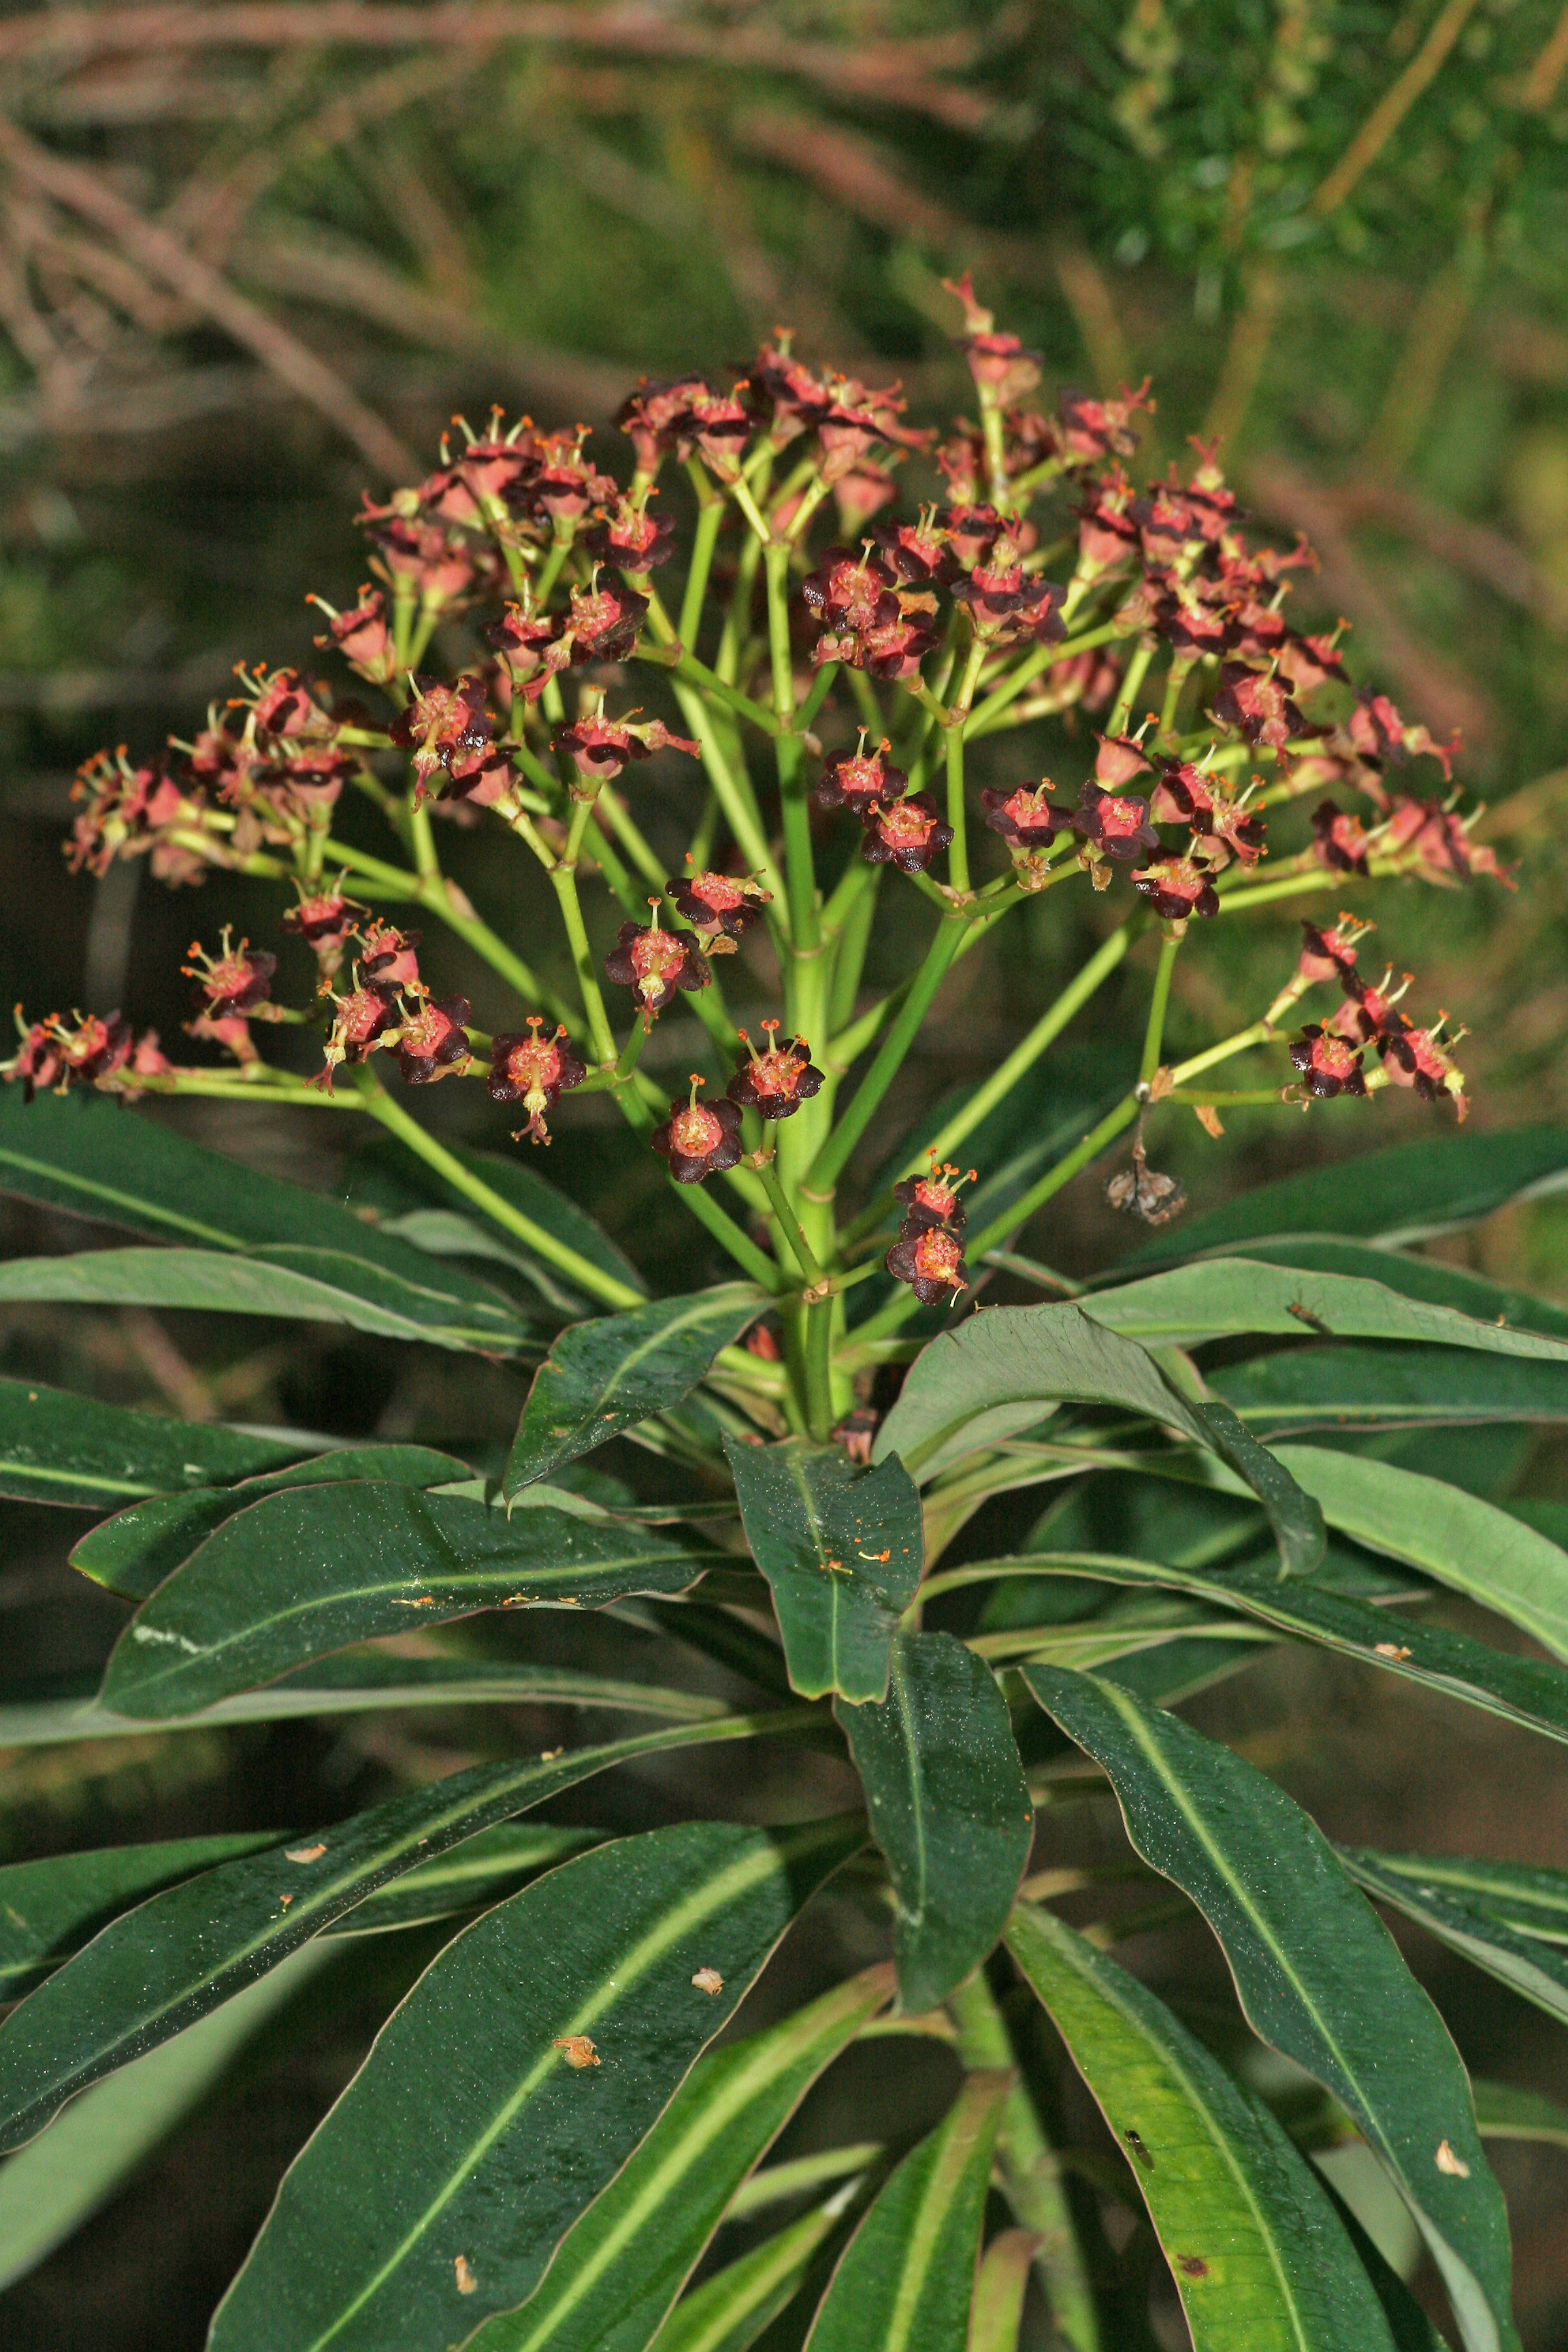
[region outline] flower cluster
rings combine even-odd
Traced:
[[[893,1186],[894,1196],[905,1211],[899,1235],[885,1259],[886,1269],[896,1280],[909,1285],[921,1305],[948,1304],[969,1286],[961,1237],[967,1219],[956,1197],[963,1184],[977,1181],[974,1169],[961,1176],[954,1163],[939,1163],[933,1150],[927,1177],[906,1180]]]
[[[1313,1097],[1363,1097],[1370,1091],[1363,1056],[1370,1049],[1382,1066],[1382,1082],[1412,1089],[1428,1103],[1451,1097],[1460,1122],[1468,1112],[1463,1076],[1452,1056],[1465,1031],[1449,1029],[1446,1012],[1426,1028],[1418,1027],[1400,1007],[1414,977],[1407,972],[1394,988],[1391,967],[1378,982],[1370,982],[1357,969],[1357,943],[1373,927],[1345,914],[1329,933],[1305,920],[1298,975],[1303,983],[1337,981],[1344,1001],[1328,1021],[1306,1025],[1289,1045],[1289,1057],[1306,1093]]]

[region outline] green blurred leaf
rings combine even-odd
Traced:
[[[868,1797],[873,1832],[887,1862],[896,1897],[896,1956],[901,2008],[915,2015],[938,2005],[989,1952],[1000,1936],[1027,1859],[1033,1833],[1033,1811],[1005,1701],[984,1663],[948,1633],[902,1633],[894,1643],[888,1696],[883,1703],[834,1704]]]
[[[1178,2290],[1195,2352],[1371,2352],[1393,2345],[1373,2287],[1335,2214],[1327,2193],[1260,2100],[1248,2094],[1138,1981],[1047,1912],[1023,1905],[1007,1930],[1008,1949],[1056,2026],[1130,2166]]]
[[[793,1689],[813,1698],[833,1691],[853,1703],[882,1699],[888,1692],[890,1652],[900,1617],[918,1586],[924,1557],[920,1498],[900,1461],[891,1457],[869,1473],[856,1470],[841,1447],[818,1448],[802,1438],[763,1447],[727,1436],[723,1445],[732,1471],[748,1544],[771,1591]]]
[[[978,2073],[968,2077],[943,2122],[903,2160],[881,2191],[845,2251],[818,2309],[806,2344],[811,2352],[965,2352],[993,2150],[1011,2077]]]
[[[810,1892],[862,1841],[863,1824],[841,1820],[778,1832],[699,1822],[616,1841],[565,1864],[490,1912],[448,1944],[381,2031],[370,2056],[285,2178],[269,2218],[213,2320],[211,2352],[304,2352],[307,2346],[440,2352],[491,2313],[518,2305],[534,2286],[562,2236],[633,2153],[706,2043],[724,2026]],[[723,1978],[723,1990],[710,1996],[691,1980],[706,1966]],[[582,2036],[595,2045],[574,2066],[561,2045]]]
[[[1066,1732],[1109,1772],[1135,1849],[1200,1906],[1223,1947],[1253,2030],[1313,2075],[1342,2102],[1405,2199],[1441,2275],[1469,2352],[1517,2346],[1510,2308],[1510,2249],[1506,2212],[1477,2137],[1466,2074],[1439,2016],[1315,1825],[1279,1788],[1228,1749],[1094,1676],[1031,1669],[1029,1686]]]
[[[1529,1363],[1481,1356],[1467,1349],[1347,1345],[1298,1349],[1223,1368],[1205,1376],[1209,1386],[1250,1426],[1265,1436],[1358,1427],[1418,1428],[1568,1419],[1568,1364]]]
[[[1093,1294],[1083,1302],[1083,1311],[1109,1328],[1148,1344],[1188,1346],[1241,1334],[1266,1333],[1428,1343],[1568,1366],[1568,1342],[1454,1312],[1453,1308],[1404,1297],[1397,1290],[1359,1276],[1283,1268],[1238,1257],[1219,1257]]]
[[[1029,2273],[1039,2239],[1031,2230],[1013,2229],[1000,2233],[986,2249],[975,2286],[968,2352],[1018,2352],[1019,2335]]]
[[[0,2147],[16,2147],[38,2132],[68,2096],[153,2047],[220,2004],[381,1887],[463,1841],[625,1759],[668,1748],[800,1727],[802,1710],[763,1717],[731,1717],[706,1726],[669,1727],[548,1760],[535,1759],[474,1767],[254,1857],[234,1860],[177,1885],[115,1919],[0,2022]]]
[[[1145,1244],[1117,1269],[1119,1276],[1259,1239],[1319,1234],[1376,1239],[1390,1247],[1476,1223],[1513,1199],[1558,1191],[1568,1178],[1568,1128],[1542,1125],[1494,1132],[1436,1137],[1350,1159],[1268,1183]]]
[[[224,1861],[279,1843],[281,1832],[242,1832],[204,1836],[62,1854],[0,1868],[0,2001],[14,2001],[87,1943],[113,1916],[162,1890]]]
[[[506,1466],[502,1489],[509,1497],[621,1432],[681,1402],[707,1373],[720,1349],[737,1341],[767,1304],[766,1294],[752,1285],[735,1283],[574,1325],[557,1338],[533,1381]]]
[[[1568,2147],[1568,2109],[1536,2092],[1489,2080],[1471,2080],[1479,2128],[1483,2138],[1520,2139]]]
[[[166,1575],[181,1565],[219,1525],[265,1495],[297,1486],[370,1480],[422,1489],[466,1479],[468,1466],[449,1455],[417,1445],[370,1444],[313,1455],[287,1468],[250,1477],[217,1492],[161,1493],[122,1509],[88,1532],[71,1551],[71,1565],[103,1587],[134,1601],[146,1599]]]
[[[648,2347],[648,2352],[745,2352],[800,2291],[816,2254],[837,2226],[858,2184],[853,2181],[833,2198],[747,2254],[726,2265],[678,2304]]]
[[[228,1483],[297,1462],[304,1448],[297,1439],[254,1435],[216,1423],[195,1423],[96,1402],[38,1382],[0,1378],[0,1494],[31,1501],[114,1510],[135,1496]]]
[[[1300,1486],[1319,1502],[1329,1523],[1368,1548],[1409,1564],[1521,1627],[1555,1656],[1568,1660],[1568,1554],[1512,1515],[1440,1480],[1371,1458],[1310,1445],[1284,1445],[1277,1454]]]
[[[847,1980],[775,2026],[701,2059],[607,2189],[569,2231],[539,2288],[520,2310],[498,2314],[470,2339],[471,2352],[644,2352],[722,2220],[731,2198],[812,2084],[889,1996],[892,1973],[883,1966]]]
[[[106,1670],[100,1702],[116,1712],[149,1718],[192,1713],[234,1693],[268,1682],[313,1657],[372,1637],[411,1631],[479,1610],[533,1602],[595,1606],[630,1593],[684,1591],[713,1559],[710,1550],[675,1545],[634,1527],[543,1507],[503,1514],[473,1500],[386,1485],[357,1484],[275,1493],[227,1519],[142,1607],[121,1636]]]
[[[1568,1873],[1450,1857],[1395,1856],[1347,1847],[1340,1852],[1345,1867],[1366,1892],[1419,1923],[1441,1941],[1547,2012],[1568,2023]]]

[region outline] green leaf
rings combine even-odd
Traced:
[[[881,2191],[842,2256],[819,2307],[806,2344],[811,2352],[965,2352],[992,2155],[1011,2077],[978,2073],[968,2077],[943,2122],[903,2160]]]
[[[1515,1517],[1443,1481],[1365,1456],[1352,1455],[1318,1446],[1285,1445],[1276,1454],[1300,1486],[1318,1500],[1328,1521],[1357,1542],[1419,1570],[1521,1627],[1558,1658],[1568,1659],[1568,1554]]]
[[[1249,1426],[1268,1436],[1357,1427],[1416,1428],[1568,1419],[1568,1364],[1529,1363],[1479,1355],[1467,1349],[1349,1345],[1285,1350],[1206,1374],[1208,1384]]]
[[[230,1858],[277,1844],[279,1832],[218,1834],[64,1854],[0,1868],[0,2002],[14,2001],[87,1943],[109,1919],[163,1889]]]
[[[1426,1343],[1568,1366],[1568,1341],[1458,1313],[1452,1307],[1403,1296],[1379,1280],[1273,1265],[1239,1257],[1219,1257],[1093,1294],[1081,1302],[1084,1312],[1107,1327],[1147,1344],[1189,1346],[1247,1333]]]
[[[726,2221],[739,2221],[830,2181],[841,2182],[850,2174],[862,2175],[878,2162],[884,2151],[883,2142],[869,2141],[854,2143],[778,2163],[753,2174],[732,2194],[725,2210]]]
[[[37,2265],[108,2200],[213,2084],[234,2056],[319,1968],[327,1955],[315,1946],[295,1954],[287,1965],[72,2103],[46,2134],[0,2165],[0,2292]]]
[[[422,1489],[466,1479],[468,1467],[456,1458],[419,1445],[370,1445],[329,1451],[214,1492],[161,1493],[121,1510],[84,1536],[70,1553],[72,1566],[105,1588],[132,1601],[145,1600],[219,1525],[265,1495],[296,1486],[370,1480]]]
[[[1448,1857],[1392,1856],[1361,1849],[1341,1849],[1342,1864],[1368,1894],[1394,1907],[1535,2005],[1568,2023],[1568,1873]]]
[[[644,2352],[722,2220],[731,2197],[813,2083],[891,1993],[891,1971],[880,1967],[849,1979],[771,2029],[702,2058],[607,2189],[567,2232],[543,2281],[521,2309],[496,2315],[469,2339],[468,2352]]]
[[[818,1448],[801,1438],[765,1447],[726,1436],[723,1446],[733,1474],[747,1541],[772,1593],[792,1688],[813,1698],[833,1691],[853,1703],[882,1699],[888,1692],[890,1653],[900,1616],[916,1591],[924,1560],[920,1498],[900,1461],[891,1457],[869,1473],[857,1472],[840,1447]]]
[[[506,1466],[502,1488],[508,1498],[620,1432],[680,1402],[707,1373],[720,1349],[737,1341],[767,1304],[766,1295],[753,1285],[733,1283],[572,1326],[556,1339],[533,1381]]]
[[[725,2025],[804,1901],[864,1837],[861,1823],[841,1820],[778,1832],[699,1822],[616,1841],[558,1868],[477,1922],[447,1946],[382,2030],[368,2059],[287,2175],[268,2221],[213,2320],[210,2352],[335,2352],[441,2351],[491,2313],[518,2305],[537,2283],[560,2238],[636,2149],[706,2043]],[[561,2045],[582,2036],[595,2045],[575,2067]],[[723,1990],[712,1996],[692,1982],[703,1967],[720,1974]]]
[[[1030,1688],[1067,1733],[1110,1773],[1133,1846],[1203,1910],[1226,1955],[1244,2010],[1254,2029],[1338,2097],[1406,2200],[1440,2273],[1469,2352],[1518,2346],[1510,2314],[1510,2250],[1506,2212],[1477,2135],[1466,2074],[1440,2017],[1316,1827],[1282,1790],[1237,1755],[1106,1682],[1046,1668],[1030,1671]]]
[[[1373,2289],[1337,2220],[1328,2194],[1260,2100],[1247,2093],[1153,1995],[1068,1927],[1042,1909],[1020,1906],[1007,1934],[1008,1949],[1049,2015],[1129,2163],[1180,2295],[1195,2352],[1391,2352],[1392,2341]]]
[[[820,2249],[832,2235],[859,2183],[852,2181],[825,2204],[715,2273],[678,2305],[650,2343],[647,2352],[746,2352],[799,2292]]]
[[[921,1478],[1047,1416],[1063,1400],[1129,1409],[1222,1456],[1257,1493],[1271,1517],[1286,1573],[1306,1574],[1322,1556],[1321,1519],[1270,1456],[1223,1412],[1202,1412],[1175,1391],[1144,1348],[1100,1324],[1077,1304],[983,1310],[932,1342],[910,1368],[897,1402],[879,1428],[873,1454],[879,1461],[894,1451]]]
[[[341,1322],[396,1338],[420,1338],[447,1347],[515,1349],[527,1328],[510,1302],[471,1275],[378,1234],[338,1202],[195,1145],[142,1112],[85,1096],[42,1097],[26,1108],[9,1086],[0,1092],[0,1186],[27,1199],[184,1245],[161,1279],[146,1263],[149,1252],[96,1253],[120,1265],[94,1275],[83,1258],[23,1261],[4,1269],[0,1297],[68,1297],[171,1306],[184,1304]],[[255,1266],[248,1286],[237,1264],[226,1285],[207,1257],[226,1253]]]
[[[1275,1242],[1248,1243],[1248,1260],[1293,1266],[1308,1272],[1352,1276],[1375,1282],[1405,1297],[1447,1308],[1477,1322],[1503,1325],[1568,1339],[1568,1309],[1430,1258],[1352,1242],[1300,1236]]]
[[[472,1500],[386,1485],[353,1484],[274,1493],[229,1518],[142,1606],[110,1656],[101,1703],[115,1712],[148,1718],[186,1714],[279,1676],[304,1661],[363,1640],[409,1631],[482,1609],[532,1602],[596,1606],[630,1593],[684,1591],[713,1559],[710,1551],[670,1544],[638,1528],[542,1507],[504,1515]]]
[[[1017,2352],[1025,2298],[1032,2263],[1040,2241],[1037,2232],[1015,2228],[999,2234],[988,2247],[981,2265],[974,2294],[968,2352]]]
[[[1492,2081],[1473,2079],[1472,2087],[1479,2132],[1483,2138],[1520,2139],[1568,2147],[1568,2110],[1548,2097],[1529,2090]]]
[[[113,1511],[133,1498],[158,1493],[224,1484],[294,1463],[306,1449],[297,1438],[257,1436],[216,1423],[195,1423],[96,1402],[37,1382],[0,1378],[0,1495],[33,1501]]]
[[[474,1767],[257,1856],[237,1859],[175,1885],[115,1919],[0,2022],[0,2149],[18,2146],[39,2131],[67,2098],[195,2021],[383,1886],[466,1840],[626,1759],[674,1748],[798,1729],[806,1717],[792,1710],[660,1730],[562,1756]]]
[[[873,1833],[887,1862],[896,1897],[896,1958],[901,2007],[913,2015],[937,2006],[985,1957],[1000,1936],[1027,1860],[1033,1832],[1033,1811],[1005,1702],[987,1666],[950,1634],[922,1632],[900,1634],[894,1645],[887,1700],[856,1706],[837,1700],[834,1706],[868,1796]]]
[[[1268,1184],[1148,1244],[1125,1262],[1119,1273],[1193,1257],[1258,1238],[1321,1234],[1377,1239],[1391,1247],[1478,1222],[1511,1200],[1558,1191],[1568,1178],[1568,1128],[1542,1125],[1495,1132],[1436,1137],[1350,1159]]]
[[[487,1907],[541,1872],[605,1842],[608,1832],[592,1829],[506,1822],[481,1832],[449,1852],[394,1879],[322,1930],[326,1937],[356,1936],[387,1931]]]

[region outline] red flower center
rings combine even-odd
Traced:
[[[656,989],[678,973],[685,960],[686,949],[677,936],[660,929],[646,929],[629,946],[630,960],[640,989],[651,982]]]
[[[724,1129],[718,1117],[704,1106],[694,1103],[674,1113],[670,1124],[670,1140],[673,1149],[686,1158],[700,1159],[707,1157],[722,1140]]]
[[[1342,1079],[1348,1076],[1356,1064],[1357,1055],[1348,1043],[1331,1035],[1325,1034],[1312,1041],[1312,1066],[1315,1070],[1332,1078]]]
[[[914,1261],[917,1278],[941,1282],[956,1288],[964,1287],[963,1276],[959,1270],[962,1258],[962,1244],[956,1236],[940,1228],[923,1230],[914,1244]]]
[[[898,847],[922,847],[930,836],[936,820],[929,812],[923,811],[912,802],[901,802],[883,810],[879,820],[879,831],[884,841]]]
[[[1141,799],[1107,796],[1098,803],[1102,835],[1117,838],[1127,838],[1137,834],[1144,824],[1146,814],[1145,806]]]

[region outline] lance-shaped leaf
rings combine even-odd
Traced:
[[[917,1589],[924,1558],[920,1496],[900,1460],[889,1458],[871,1473],[856,1471],[840,1447],[819,1448],[800,1438],[766,1447],[725,1437],[724,1446],[735,1480],[747,1541],[772,1593],[792,1687],[805,1696],[836,1693],[853,1703],[883,1698],[887,1694],[891,1647],[901,1614]]]
[[[1125,1262],[1124,1271],[1137,1271],[1265,1238],[1318,1234],[1374,1238],[1390,1247],[1476,1223],[1510,1200],[1557,1191],[1568,1178],[1568,1132],[1560,1125],[1541,1125],[1492,1133],[1436,1137],[1367,1154],[1271,1182],[1146,1244]]]
[[[615,2180],[567,2233],[542,2284],[520,2310],[498,2314],[470,2339],[471,2352],[644,2352],[723,2218],[731,2197],[813,2083],[891,1993],[891,1971],[880,1967],[845,1982],[770,2030],[702,2058]]]
[[[1196,2352],[1392,2352],[1394,2344],[1374,2291],[1324,2189],[1261,2101],[1247,2092],[1145,1987],[1045,1910],[1020,1906],[1007,1932],[1008,1949],[1051,2018],[1127,2160],[1169,2265]]]
[[[965,2352],[992,2155],[1011,2077],[989,2073],[970,2075],[942,2123],[904,2159],[882,2189],[838,2262],[807,2338],[807,2352]]]
[[[475,1767],[262,1853],[223,1864],[118,1916],[0,2023],[0,2149],[23,2144],[71,2095],[162,2042],[257,1979],[376,1890],[481,1832],[621,1761],[664,1748],[801,1728],[805,1710],[666,1729],[562,1756]]]
[[[133,1601],[142,1601],[224,1521],[264,1496],[293,1486],[376,1480],[421,1489],[467,1479],[468,1467],[452,1456],[419,1445],[374,1445],[333,1450],[213,1491],[156,1494],[119,1511],[87,1533],[72,1549],[71,1565],[107,1589]]]
[[[1254,1430],[1267,1435],[1355,1427],[1420,1428],[1568,1419],[1568,1360],[1559,1365],[1487,1357],[1466,1349],[1347,1345],[1342,1347],[1298,1349],[1226,1367],[1208,1376],[1210,1387]]]
[[[1513,1287],[1500,1285],[1436,1260],[1369,1244],[1307,1235],[1247,1244],[1247,1260],[1300,1268],[1306,1272],[1348,1276],[1375,1282],[1405,1297],[1447,1308],[1473,1321],[1506,1326],[1562,1339],[1568,1339],[1568,1310]]]
[[[968,2352],[1018,2352],[1019,2335],[1029,2273],[1040,2240],[1036,2232],[1016,2228],[1001,2233],[987,2249],[976,2280]]]
[[[1034,1814],[1005,1702],[987,1666],[949,1633],[920,1632],[900,1634],[894,1644],[888,1696],[885,1702],[834,1706],[869,1801],[871,1828],[888,1864],[896,1899],[896,1958],[901,2007],[913,2015],[936,2007],[989,1952],[1000,1936],[1028,1857]]]
[[[1077,1304],[984,1310],[931,1343],[910,1368],[899,1399],[879,1431],[874,1453],[879,1460],[896,1451],[915,1475],[922,1477],[1071,1401],[1130,1409],[1220,1457],[1256,1493],[1268,1513],[1287,1573],[1306,1574],[1322,1557],[1321,1516],[1283,1467],[1222,1407],[1198,1408],[1175,1391],[1144,1348],[1100,1324]]]
[[[518,2305],[537,2283],[559,2240],[637,2147],[706,2043],[726,2023],[808,1894],[861,1842],[863,1824],[841,1820],[778,1832],[699,1822],[617,1841],[566,1864],[493,1910],[447,1946],[382,2030],[364,2064],[285,2177],[270,2216],[212,2324],[211,2352],[440,2352],[491,2313]],[[692,1981],[707,1969],[722,1980],[716,1993]]]
[[[505,1822],[386,1884],[322,1930],[325,1937],[363,1936],[478,1911],[512,1893],[537,1874],[605,1842],[609,1832],[593,1829]]]
[[[647,2352],[746,2352],[800,2292],[819,2252],[837,2228],[859,2185],[853,2180],[826,2202],[749,2252],[723,2267],[678,2304],[649,2345]]]
[[[1282,1790],[1231,1751],[1096,1677],[1042,1668],[1030,1672],[1030,1687],[1065,1731],[1110,1773],[1132,1843],[1152,1865],[1180,1886],[1205,1914],[1226,1952],[1245,2012],[1257,2032],[1310,2073],[1341,2101],[1405,2198],[1437,2266],[1469,2352],[1496,2352],[1517,2345],[1510,2311],[1510,2257],[1506,2211],[1478,2138],[1465,2071],[1441,2019],[1320,1831]]]
[[[26,1107],[9,1086],[0,1092],[0,1187],[28,1199],[182,1246],[164,1257],[230,1255],[231,1286],[216,1266],[170,1266],[160,1284],[142,1252],[97,1252],[103,1269],[95,1278],[86,1259],[23,1261],[3,1269],[2,1296],[91,1298],[96,1282],[104,1297],[130,1303],[230,1307],[233,1311],[296,1315],[450,1347],[516,1349],[527,1328],[512,1304],[475,1276],[374,1231],[341,1203],[203,1148],[142,1114],[90,1096],[43,1097]],[[58,1277],[66,1288],[46,1287],[50,1265],[77,1270]],[[247,1288],[242,1262],[254,1265],[255,1282]]]
[[[735,1283],[572,1326],[557,1339],[534,1378],[506,1466],[502,1489],[508,1496],[585,1454],[615,1434],[680,1402],[707,1373],[720,1350],[737,1340],[767,1304],[766,1294],[752,1285]]]
[[[708,1550],[669,1543],[636,1527],[542,1507],[506,1515],[466,1497],[358,1483],[275,1493],[227,1519],[145,1602],[120,1638],[106,1670],[101,1703],[118,1713],[151,1718],[190,1713],[353,1643],[424,1626],[482,1609],[546,1601],[594,1607],[634,1592],[673,1592],[689,1587],[714,1557]]]
[[[237,2053],[305,1983],[328,1955],[314,1946],[169,2042],[82,2095],[45,2135],[0,2163],[0,2292],[43,2261],[111,2198],[208,2090]]]
[[[33,1501],[114,1511],[133,1499],[155,1494],[228,1484],[296,1462],[305,1449],[297,1439],[259,1437],[215,1423],[200,1423],[103,1403],[37,1382],[0,1379],[0,1494]]]
[[[1568,1367],[1568,1341],[1473,1318],[1448,1307],[1409,1297],[1376,1280],[1280,1266],[1237,1257],[1210,1259],[1096,1293],[1085,1299],[1082,1310],[1105,1326],[1148,1344],[1190,1346],[1250,1332],[1424,1343]]]
[[[1317,1446],[1284,1445],[1277,1455],[1301,1486],[1318,1500],[1329,1523],[1367,1548],[1407,1563],[1514,1622],[1558,1658],[1568,1659],[1568,1553],[1513,1515],[1436,1478],[1373,1459]]]
[[[89,1941],[110,1918],[162,1890],[222,1862],[279,1843],[278,1832],[239,1832],[196,1837],[58,1855],[0,1868],[0,2002],[13,2002]]]
[[[1568,2021],[1568,1872],[1452,1857],[1388,1855],[1348,1847],[1340,1851],[1345,1867],[1367,1893],[1415,1920],[1452,1948],[1547,2012]]]
[[[1483,2138],[1518,2139],[1568,2147],[1568,2110],[1549,2097],[1514,2085],[1477,2079],[1472,2084],[1479,2132]]]

